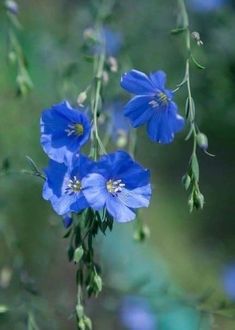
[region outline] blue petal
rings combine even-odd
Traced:
[[[43,198],[45,199],[49,199],[51,194],[47,189],[51,189],[56,196],[60,197],[62,193],[62,185],[67,171],[67,167],[65,164],[61,164],[52,160],[50,160],[49,165],[44,171],[46,175],[46,181],[44,185],[43,194]]]
[[[118,194],[118,198],[122,203],[131,208],[149,207],[149,204],[151,196],[151,187],[149,183],[148,185],[139,187],[135,189],[131,190],[130,190],[123,188],[122,191]]]
[[[74,155],[72,159],[72,162],[70,166],[71,170],[71,177],[75,176],[79,179],[81,179],[94,169],[96,167],[96,163],[91,159],[84,155],[80,154],[78,155]]]
[[[121,202],[118,198],[110,194],[109,195],[106,201],[106,207],[109,213],[113,216],[114,220],[121,223],[128,222],[135,219],[136,215],[134,211]]]
[[[104,207],[106,200],[108,196],[108,192],[106,186],[106,184],[107,180],[101,175],[97,173],[91,173],[82,179],[82,183],[83,193],[90,206],[96,210],[98,210]]]
[[[103,156],[98,164],[99,169],[104,172],[103,177],[106,173],[106,179],[121,179],[126,185],[128,189],[133,189],[138,187],[143,186],[148,184],[150,180],[150,176],[149,171],[143,168],[143,167],[133,160],[131,156],[126,152],[120,150],[113,153],[108,154]]]
[[[128,102],[126,106],[124,108],[124,115],[128,117],[131,121],[132,126],[136,128],[137,127],[146,123],[151,118],[154,113],[152,106],[148,104],[150,103],[153,98],[152,96],[136,96]]]
[[[70,211],[74,212],[78,212],[84,209],[89,207],[89,205],[83,193],[82,192],[78,194],[77,193],[76,200],[72,203],[71,203],[70,207]]]
[[[132,70],[128,72],[127,72],[122,75],[120,85],[121,83],[121,87],[133,94],[153,94],[154,92],[154,87],[151,81],[146,74],[137,70]]]
[[[182,129],[184,125],[184,120],[181,116],[177,114],[176,110],[177,108],[176,106],[172,101],[167,108],[167,109],[160,110],[156,110],[154,115],[150,120],[147,127],[147,131],[149,136],[153,141],[158,142],[164,144],[170,143],[172,142],[174,138],[174,134]]]
[[[72,224],[73,220],[71,215],[69,214],[65,214],[67,215],[63,216],[63,223],[65,228],[71,227],[69,226]]]
[[[71,205],[76,202],[77,197],[76,194],[70,194],[72,195],[66,194],[64,194],[64,195],[59,198],[58,198],[55,196],[53,196],[50,200],[52,206],[56,213],[60,215],[64,215],[72,211],[71,209]]]
[[[166,73],[163,71],[159,70],[159,71],[154,72],[149,75],[152,82],[154,86],[155,87],[159,89],[163,90],[165,89],[166,77]]]
[[[173,102],[171,102],[168,108],[169,114],[169,116],[170,124],[174,133],[181,131],[184,128],[185,122],[184,118],[177,113],[178,109],[176,104]]]

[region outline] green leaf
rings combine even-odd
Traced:
[[[196,182],[200,181],[199,180],[199,166],[196,154],[193,154],[191,160],[191,167],[193,176]]]
[[[64,234],[63,238],[68,238],[70,235],[72,231],[72,228],[71,228]]]
[[[193,62],[196,66],[198,68],[202,70],[206,69],[206,67],[200,64],[191,53],[191,58]]]
[[[69,261],[72,261],[73,259],[74,253],[74,249],[72,245],[70,245],[67,250],[67,253]]]
[[[73,259],[75,263],[79,263],[79,262],[81,259],[84,253],[84,251],[81,245],[80,247],[79,247],[75,249]]]
[[[34,316],[32,313],[29,313],[28,316],[28,321],[27,330],[39,330],[39,328],[36,323]]]
[[[171,34],[172,34],[176,35],[181,33],[185,31],[186,29],[186,27],[178,27],[180,28],[176,28],[171,30]]]

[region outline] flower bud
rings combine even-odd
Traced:
[[[85,324],[85,327],[86,325],[87,329],[92,330],[92,323],[90,319],[91,318],[89,318],[86,316],[85,315],[83,319]]]
[[[5,2],[5,6],[7,10],[11,13],[15,15],[17,15],[19,11],[19,7],[17,3],[15,1],[11,0],[6,0]]]
[[[107,84],[109,81],[109,75],[107,71],[104,71],[103,74],[103,78],[102,76],[104,85],[108,85]]]
[[[197,136],[197,142],[200,148],[204,150],[207,150],[208,146],[208,140],[207,136],[203,133],[198,133]]]
[[[191,33],[192,37],[192,38],[196,40],[198,46],[202,46],[203,44],[202,39],[201,41],[200,34],[196,31],[195,31]]]
[[[79,319],[83,318],[84,314],[84,307],[80,304],[79,303],[76,307],[76,310],[77,316]]]
[[[9,60],[12,64],[16,63],[16,61],[17,57],[15,52],[14,51],[10,51],[8,54],[8,58]]]
[[[128,141],[128,135],[126,131],[121,129],[120,128],[117,132],[117,137],[116,144],[118,148],[122,148],[126,146]]]
[[[84,91],[80,93],[77,98],[77,102],[79,106],[83,106],[83,104],[87,98],[87,94],[86,91]]]
[[[96,287],[96,294],[99,294],[102,290],[102,278],[96,273],[95,272],[94,279],[94,283]]]
[[[204,197],[201,193],[200,191],[196,191],[194,195],[194,205],[196,209],[203,209],[204,203]]]
[[[75,263],[79,263],[79,262],[83,256],[84,252],[83,248],[82,247],[81,245],[80,247],[76,248],[74,252],[74,256],[73,259]]]
[[[142,227],[137,229],[134,233],[134,237],[133,235],[135,241],[143,242],[144,241],[148,238],[150,237],[150,230],[148,226],[144,225]]]
[[[191,179],[189,175],[187,174],[185,174],[182,178],[182,182],[186,190],[188,190],[189,187],[191,183]]]
[[[90,27],[88,28],[87,28],[83,31],[83,35],[84,39],[94,39],[95,33],[94,29]]]
[[[118,63],[115,57],[111,56],[110,56],[107,61],[111,72],[117,72],[118,70]]]

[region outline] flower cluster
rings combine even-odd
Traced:
[[[73,109],[67,101],[64,101],[43,112],[41,118],[41,142],[43,149],[50,158],[49,166],[45,170],[46,180],[43,189],[43,198],[50,201],[53,208],[58,214],[64,216],[66,226],[71,223],[69,213],[78,213],[87,208],[91,208],[96,211],[106,209],[116,222],[125,222],[133,220],[136,217],[135,210],[141,207],[148,207],[151,195],[150,176],[149,171],[145,169],[133,160],[129,154],[123,151],[118,151],[104,155],[97,161],[91,159],[80,153],[80,149],[88,140],[90,135],[91,125],[89,119],[81,109]]]

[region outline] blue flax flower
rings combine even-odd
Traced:
[[[79,151],[82,145],[83,145],[88,141],[90,134],[91,127],[90,122],[86,114],[78,109],[73,109],[67,101],[65,101],[58,104],[54,105],[49,109],[42,112],[40,125],[41,127],[41,144],[43,149],[51,159],[61,163],[65,161],[66,158],[74,156],[72,155]]]
[[[136,96],[127,103],[124,109],[124,115],[129,118],[133,127],[138,127],[144,124],[147,124],[147,133],[151,140],[164,144],[172,142],[174,138],[174,134],[179,131],[184,127],[184,119],[178,113],[177,105],[172,101],[173,97],[173,92],[170,90],[165,88],[166,75],[163,71],[159,71],[149,74],[149,76],[137,70],[132,70],[123,74],[121,80],[121,85],[125,90],[136,95]]]
[[[123,104],[117,101],[112,103],[108,108],[107,106],[106,112],[109,119],[108,126],[108,133],[112,138],[113,142],[115,142],[117,146],[121,148],[125,146],[127,144],[128,140],[128,135],[130,128],[129,122],[127,118],[123,116]]]
[[[54,210],[60,215],[64,215],[64,220],[65,226],[69,226],[70,223],[68,215],[72,212],[78,212],[90,206],[88,205],[86,200],[82,191],[82,184],[81,182],[83,178],[90,170],[93,166],[93,161],[83,155],[79,155],[74,157],[65,164],[59,163],[55,161],[50,160],[48,168],[45,169],[46,180],[44,184],[43,191],[43,198],[50,201]]]
[[[142,207],[148,207],[151,195],[150,176],[149,171],[145,169],[134,161],[125,151],[119,151],[103,156],[97,164],[96,169],[82,180],[83,192],[88,202],[93,209],[99,210],[105,207],[117,222],[125,222],[133,220],[136,215],[134,209]]]
[[[156,317],[150,306],[146,300],[140,297],[132,296],[128,296],[123,299],[120,311],[120,317],[123,324],[128,330],[156,330],[157,328],[157,322]]]
[[[223,284],[224,290],[228,297],[233,301],[235,301],[235,263],[233,263],[225,266],[223,273]]]
[[[205,12],[205,13],[214,11],[219,9],[225,5],[229,1],[225,0],[188,0],[188,3],[189,5],[192,9],[193,10],[197,12]]]

